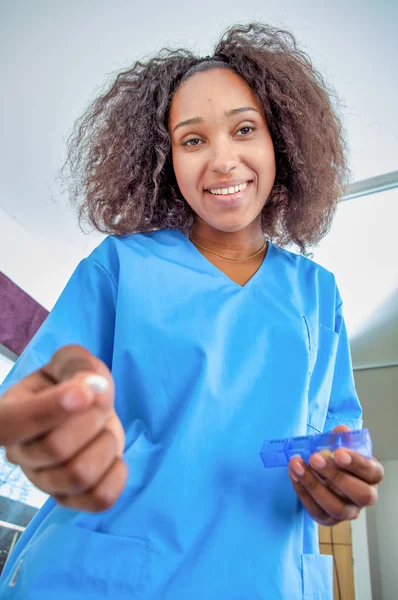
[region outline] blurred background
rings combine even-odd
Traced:
[[[140,4],[125,0],[36,0],[2,0],[0,7],[0,75],[3,88],[0,97],[0,313],[10,286],[22,293],[19,311],[27,329],[50,310],[78,262],[103,239],[100,234],[83,235],[56,178],[65,158],[65,143],[76,119],[119,70],[165,46],[187,46],[202,55],[210,54],[221,32],[231,24],[256,20],[290,29],[342,100],[342,115],[350,151],[351,182],[345,197],[341,199],[332,231],[314,251],[314,259],[335,273],[343,298],[352,351],[356,387],[364,409],[364,425],[372,431],[375,455],[383,463],[386,473],[378,505],[365,511],[352,525],[348,541],[329,540],[335,555],[337,545],[345,546],[343,558],[337,560],[336,599],[395,600],[398,587],[398,521],[395,510],[398,500],[398,278],[397,255],[398,195],[398,125],[397,112],[398,80],[396,76],[398,3],[387,0],[337,0],[333,2],[281,0],[276,4],[267,0],[202,0],[197,6],[182,0],[171,0],[166,4],[157,0]],[[30,487],[19,472],[2,461],[0,468],[0,569],[8,552],[45,497]],[[19,353],[19,348],[5,343],[0,348],[0,383]]]

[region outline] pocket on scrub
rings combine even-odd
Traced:
[[[308,422],[311,428],[321,432],[323,429],[327,414],[332,387],[335,367],[335,363],[339,337],[336,332],[318,323],[311,331],[311,343],[314,356],[314,365],[311,374],[308,397]]]
[[[322,354],[330,358],[334,358],[337,347],[338,339],[338,334],[333,330],[321,324],[318,324],[317,349],[318,354]]]
[[[146,598],[146,591],[150,581],[152,569],[152,559],[156,551],[147,539],[121,537],[83,529],[74,525],[51,525],[27,547],[22,560],[17,565],[18,572],[10,573],[7,591],[13,591],[8,598],[24,598],[24,600],[67,600],[82,599],[87,600],[115,598],[121,600]]]
[[[302,556],[303,597],[303,600],[333,600],[333,557],[328,555],[304,554]]]

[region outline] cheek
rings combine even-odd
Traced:
[[[265,150],[263,149],[258,151],[256,158],[257,171],[259,175],[263,180],[268,181],[271,179],[274,180],[276,175],[276,163],[274,151],[273,146]]]
[[[176,151],[172,151],[172,165],[175,176],[178,183],[179,178],[180,168],[178,157],[178,155],[174,152]]]
[[[178,187],[182,193],[185,186],[185,182],[184,173],[186,173],[186,169],[184,169],[183,161],[181,161],[180,156],[176,155],[173,154],[173,159],[172,161],[174,173],[177,183]]]
[[[194,158],[188,155],[177,155],[173,155],[173,166],[176,179],[180,190],[183,195],[191,193],[198,190],[200,179],[200,168]]]

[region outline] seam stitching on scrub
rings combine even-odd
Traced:
[[[18,563],[14,570],[11,580],[9,584],[9,587],[15,587],[18,575],[23,562],[23,559],[21,559]]]
[[[314,365],[313,349],[309,325],[307,318],[304,314],[303,317],[307,333],[309,349],[310,360],[309,377],[311,377],[313,371]]]
[[[91,257],[86,257],[89,259],[93,262],[105,272],[108,276],[114,285],[116,289],[117,290],[118,290],[118,286],[112,275],[107,270],[103,265],[93,258]]]

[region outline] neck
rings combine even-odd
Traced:
[[[264,237],[260,227],[254,224],[242,230],[234,232],[225,232],[217,230],[200,221],[195,223],[191,233],[191,238],[209,250],[213,251],[232,258],[239,258],[247,256],[257,251],[264,243]]]

